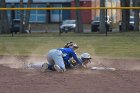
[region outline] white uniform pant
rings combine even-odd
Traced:
[[[54,49],[53,49],[49,51],[47,55],[47,60],[50,65],[58,65],[60,68],[65,69],[65,66],[64,61],[62,56],[63,54],[60,50]]]
[[[28,64],[28,68],[31,68],[40,69],[44,63],[45,62],[38,62],[34,63]]]

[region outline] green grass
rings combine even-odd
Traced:
[[[59,35],[58,33],[44,33],[36,34],[38,33],[30,34],[23,34],[25,35],[18,34],[14,36],[16,37],[11,37],[11,35],[0,35],[0,55],[23,55],[27,56],[32,55],[37,55],[42,56],[46,54],[50,49],[56,48],[63,47],[66,42],[72,41],[77,42],[80,48],[76,51],[78,53],[76,54],[81,54],[83,52],[87,52],[91,54],[93,56],[116,58],[140,58],[140,32],[125,32],[121,33],[108,33],[108,34],[107,38],[104,34],[92,33],[85,33],[79,34],[71,33]]]

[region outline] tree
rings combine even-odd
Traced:
[[[25,23],[25,30],[27,30],[29,26],[30,13],[30,10],[26,10]],[[27,5],[28,8],[32,7],[31,6],[32,0],[28,0]]]
[[[11,10],[11,18],[9,18],[13,21],[14,18],[15,20],[15,10]],[[15,8],[15,4],[13,4],[12,3],[11,8]]]
[[[139,31],[139,10],[134,10],[134,29],[135,31]],[[139,7],[140,3],[140,1],[138,0],[133,0],[133,6],[135,7]]]
[[[0,23],[1,27],[0,25],[1,33],[10,33],[10,31],[8,21],[7,11],[5,10],[1,10],[0,13]],[[0,5],[2,8],[6,8],[6,4],[5,0],[0,0]]]
[[[83,26],[81,14],[80,10],[76,10],[76,21],[77,27],[76,32],[81,33],[79,32],[83,32]],[[76,7],[80,7],[80,0],[75,0],[75,5]]]
[[[1,9],[0,11],[0,33],[2,33],[2,26],[1,23],[2,25],[1,18]],[[1,7],[1,0],[0,1],[0,9]]]
[[[105,17],[106,19],[105,14],[105,9],[101,9],[100,12],[100,33],[105,33],[106,31],[106,25],[105,27],[106,24],[105,19],[106,21]],[[105,0],[100,0],[100,7],[105,7]]]
[[[128,31],[129,30],[129,26],[130,14],[130,10],[126,9],[122,9],[122,31]],[[130,0],[120,0],[121,2],[121,6],[124,7],[130,7]]]
[[[23,21],[24,19],[24,11],[22,10],[20,10],[20,21],[21,19],[20,24],[20,33],[24,33],[25,32],[24,29]],[[23,2],[23,0],[20,0],[20,8],[23,8],[24,7]]]

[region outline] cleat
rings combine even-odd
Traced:
[[[46,63],[44,63],[41,68],[41,72],[46,72],[48,68],[48,64]]]
[[[66,70],[61,69],[58,65],[54,65],[55,70],[59,72],[64,72]]]

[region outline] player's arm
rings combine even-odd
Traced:
[[[82,65],[82,61],[81,63],[77,57],[76,53],[74,52],[72,52],[72,56],[73,58],[78,64]]]

